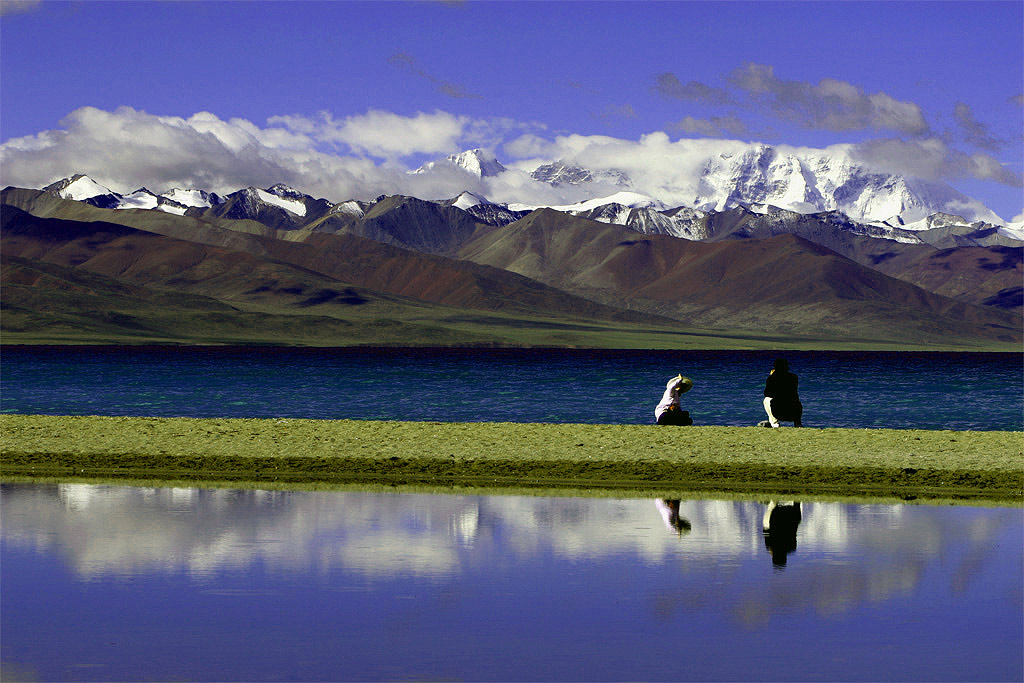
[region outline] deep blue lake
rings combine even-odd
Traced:
[[[412,420],[419,421],[485,421],[650,424],[667,380],[679,372],[693,379],[693,389],[682,398],[697,425],[753,425],[765,418],[761,403],[764,381],[776,356],[774,352],[710,351],[341,349],[190,347],[40,347],[4,346],[0,355],[0,412],[37,414]],[[805,427],[820,427],[1024,430],[1024,354],[901,352],[787,352],[783,354],[799,377]]]
[[[605,499],[320,491],[282,491],[104,486],[80,484],[0,485],[0,632],[3,680],[88,681],[358,681],[362,680],[571,681],[1020,681],[1024,675],[1022,612],[1024,513],[1021,509],[735,500]]]

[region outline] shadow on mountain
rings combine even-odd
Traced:
[[[143,209],[107,210],[32,190],[9,188],[3,191],[2,223],[4,332],[48,330],[46,337],[148,333],[164,340],[220,339],[319,344],[384,343],[594,345],[651,346],[765,344],[800,342],[813,346],[880,344],[988,347],[1021,343],[1021,249],[999,246],[946,249],[876,240],[859,252],[861,258],[876,261],[877,270],[793,234],[702,242],[655,234],[647,234],[542,208],[504,226],[484,225],[457,207],[401,197],[382,198],[361,216],[325,214],[287,229],[224,217],[233,207],[218,204],[221,215],[177,215]],[[742,215],[735,211],[719,214],[718,223]],[[334,233],[313,229],[312,224],[332,227]],[[977,302],[961,299],[968,288]]]

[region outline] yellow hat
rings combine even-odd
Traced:
[[[685,393],[691,389],[693,384],[692,380],[679,374],[671,379],[667,384],[668,388],[673,388],[677,386],[680,394]]]

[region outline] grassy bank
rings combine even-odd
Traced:
[[[390,422],[335,420],[139,418],[1,415],[0,420],[0,473],[6,478],[63,478],[295,484],[353,484],[472,486],[506,489],[596,490],[609,489],[628,491],[678,490],[772,495],[983,500],[1024,503],[1024,433],[900,430],[697,427],[672,428],[640,425]]]

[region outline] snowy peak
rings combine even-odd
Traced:
[[[267,190],[255,189],[255,194],[263,203],[279,207],[298,216],[306,216],[307,207],[302,199],[302,195],[282,185],[276,185]]]
[[[528,214],[529,210],[513,210],[504,204],[496,204],[481,195],[469,191],[465,191],[454,198],[435,202],[441,205],[453,207],[469,213],[477,222],[497,226],[504,226],[516,221]]]
[[[83,174],[75,174],[70,177],[55,182],[43,188],[43,190],[67,199],[78,201],[85,201],[92,198],[110,195],[117,196],[114,192]]]
[[[460,169],[477,178],[494,177],[508,170],[492,154],[481,149],[473,149],[454,155],[450,155],[441,161],[429,162],[417,169],[412,173],[425,173],[445,166]]]
[[[225,200],[233,206],[224,216],[234,218],[246,218],[255,219],[264,210],[269,207],[281,209],[298,218],[304,218],[308,216],[312,207],[316,213],[324,213],[330,210],[332,205],[325,200],[317,200],[284,184],[276,184],[269,188],[262,189],[251,186],[228,195]]]
[[[970,222],[961,216],[940,212],[931,215],[918,221],[907,223],[902,226],[906,229],[913,230],[925,230],[939,228],[961,227],[962,228],[967,227],[980,228],[986,225],[983,221]]]
[[[573,187],[561,192],[542,187],[540,203],[492,203],[483,194],[508,194],[508,182],[488,183],[489,178],[506,172],[529,185],[522,170],[508,171],[493,155],[480,149],[469,150],[423,166],[413,173],[441,171],[440,186],[452,181],[474,189],[434,203],[460,209],[484,224],[505,225],[540,207],[601,221],[623,225],[638,231],[673,235],[690,239],[720,239],[723,235],[760,236],[793,230],[806,217],[817,216],[830,230],[906,242],[926,241],[934,246],[957,245],[1018,245],[1024,237],[1024,224],[1008,225],[987,208],[946,185],[880,172],[861,162],[850,148],[835,147],[825,150],[796,150],[765,145],[737,143],[692,157],[680,171],[635,170],[637,187],[655,187],[650,195],[636,190],[631,179],[615,168],[586,168],[561,160],[538,167],[530,174],[535,182]],[[252,186],[223,197],[197,189],[173,189],[158,195],[144,187],[123,196],[80,173],[44,187],[51,194],[109,209],[159,210],[172,213],[255,220],[276,229],[296,229],[332,213],[362,218],[373,203],[354,201],[332,204],[280,183],[262,190]],[[735,225],[739,220],[758,223],[748,235]],[[595,197],[571,204],[566,203],[583,197]],[[738,211],[743,217],[723,216]]]
[[[206,208],[218,204],[223,203],[224,199],[219,196],[215,193],[209,193],[203,190],[191,189],[182,189],[174,188],[163,193],[159,196],[178,205],[189,207],[195,207]]]
[[[636,208],[653,208],[657,210],[662,210],[666,208],[661,202],[649,196],[634,192],[624,191],[605,197],[587,200],[568,205],[556,206],[543,206],[547,208],[566,213],[577,215],[610,205],[629,209]],[[534,205],[520,204],[509,204],[510,208],[516,210],[530,210],[542,207]]]
[[[451,206],[465,210],[483,204],[491,204],[488,200],[474,193],[468,191],[464,191],[451,202]]]
[[[565,185],[576,186],[594,182],[609,184],[625,188],[632,188],[632,183],[626,174],[616,169],[593,170],[560,161],[539,166],[530,173],[531,177],[538,181],[557,187]]]
[[[265,190],[269,193],[283,199],[298,201],[302,201],[305,199],[306,195],[282,183],[278,183]]]
[[[496,176],[507,170],[493,155],[481,149],[474,149],[447,157],[448,161],[478,177],[491,177]]]
[[[785,153],[766,145],[755,145],[738,154],[718,154],[707,159],[703,166],[692,206],[699,209],[720,211],[739,206],[773,206],[804,214],[839,211],[856,220],[865,222],[882,221],[898,216],[903,223],[916,221],[948,208],[970,206],[971,200],[947,186],[874,171],[846,156],[836,153],[830,155]],[[980,218],[984,220],[999,220],[987,209]]]
[[[143,187],[127,195],[122,196],[119,205],[115,208],[122,209],[156,209],[159,203],[159,199],[156,194]]]
[[[892,226],[921,220],[937,212],[965,214],[972,220],[1001,223],[999,217],[982,205],[946,185],[874,170],[855,158],[851,149],[833,148],[827,150],[786,150],[763,144],[735,146],[728,151],[695,152],[686,163],[699,169],[696,174],[689,171],[675,175],[674,179],[647,177],[638,182],[616,168],[587,168],[562,160],[538,166],[530,175],[533,179],[556,187],[569,186],[586,189],[599,183],[644,192],[646,187],[657,187],[655,195],[664,202],[667,196],[671,204],[707,211],[722,211],[745,206],[756,212],[778,207],[805,215],[838,210],[861,222],[888,221]]]
[[[357,217],[362,217],[365,213],[365,209],[363,205],[353,199],[348,201],[339,203],[331,207],[329,211],[330,214],[343,214]]]
[[[126,195],[122,195],[107,188],[83,174],[77,174],[46,186],[44,190],[64,198],[88,203],[101,208],[122,209],[158,210],[183,216],[190,207],[207,207],[224,202],[218,195],[199,190],[189,190],[173,189],[158,195],[146,188],[142,187]]]
[[[286,185],[277,184],[263,190],[252,186],[227,195],[222,203],[214,204],[201,212],[224,218],[238,220],[254,220],[275,229],[293,230],[309,222],[332,212],[339,212],[336,206],[324,199],[317,199],[302,193]]]

